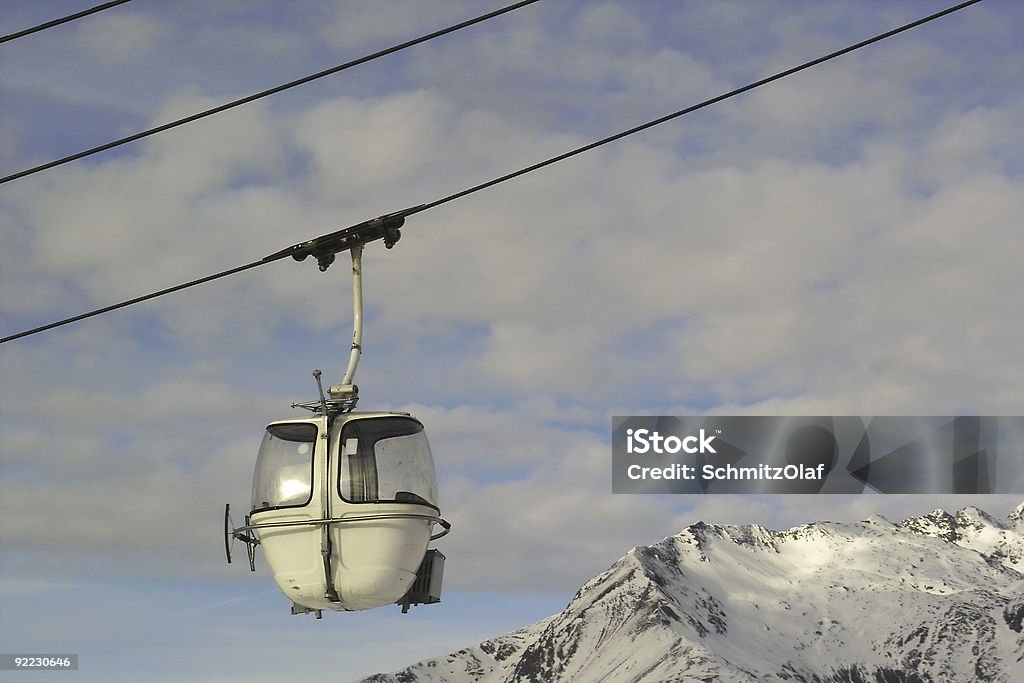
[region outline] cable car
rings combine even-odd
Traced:
[[[267,426],[256,460],[250,510],[242,527],[232,528],[229,504],[225,509],[225,550],[230,564],[232,540],[245,542],[251,571],[255,571],[254,557],[256,546],[262,546],[278,587],[292,603],[292,614],[314,613],[320,619],[324,610],[363,610],[398,603],[405,613],[411,605],[439,603],[445,557],[428,543],[447,534],[451,525],[441,518],[433,460],[423,424],[407,412],[354,412],[359,390],[352,382],[361,352],[362,316],[361,256],[363,243],[383,236],[388,247],[394,246],[403,217],[377,219],[329,236],[336,239],[326,245],[315,241],[294,247],[296,261],[315,254],[323,272],[334,259],[334,252],[349,248],[353,267],[354,332],[348,366],[341,384],[329,388],[325,396],[319,370],[314,371],[320,400],[291,405],[310,410],[315,415],[277,420]]]

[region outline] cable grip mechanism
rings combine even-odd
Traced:
[[[401,237],[400,229],[405,221],[405,217],[420,207],[412,208],[378,217],[289,247],[264,258],[263,261],[273,261],[290,255],[295,261],[302,261],[311,256],[315,257],[320,271],[326,271],[335,260],[337,253],[358,247],[379,239],[383,240],[386,248],[392,249]]]

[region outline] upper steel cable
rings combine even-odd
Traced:
[[[516,171],[434,201],[419,206],[404,215],[410,215],[436,207],[580,154],[625,137],[658,125],[804,70],[926,23],[977,3],[982,0],[969,0],[958,5],[847,47],[715,97],[597,141]]]
[[[868,39],[710,99],[535,164],[428,203],[422,204],[389,214],[291,246],[257,261],[223,272],[26,331],[0,339],[3,343],[70,323],[249,269],[291,256],[297,260],[302,260],[311,255],[316,257],[322,271],[327,269],[335,253],[381,238],[389,247],[399,239],[399,229],[407,217],[441,205],[628,136],[814,66],[934,20],[982,1],[969,0],[960,4]]]
[[[0,43],[6,42],[47,29],[111,8],[132,1],[130,0],[114,0],[85,10],[20,31],[0,37]]]
[[[5,183],[111,149],[183,125],[196,121],[251,102],[348,69],[479,23],[534,3],[540,0],[522,0],[513,4],[385,49],[343,64],[306,76],[201,112],[92,148],[0,178],[0,184]]]

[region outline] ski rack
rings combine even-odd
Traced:
[[[235,529],[230,516],[230,502],[225,507],[224,519],[225,549],[228,564],[232,564],[232,543],[235,539],[240,540],[246,544],[246,550],[249,567],[251,572],[255,572],[255,550],[260,541],[258,537],[246,532],[253,529],[249,515],[244,515],[244,526]],[[450,525],[445,531],[446,534]]]

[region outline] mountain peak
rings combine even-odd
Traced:
[[[940,509],[895,525],[879,515],[857,524],[815,523],[775,532],[758,525],[731,526],[697,523],[653,545],[635,547],[603,573],[585,584],[562,613],[542,622],[443,658],[420,663],[400,672],[367,679],[382,683],[537,683],[542,681],[611,680],[632,683],[720,681],[800,680],[833,683],[856,681],[971,680],[980,683],[1007,683],[1024,679],[1024,601],[1019,590],[1024,577],[1024,525],[1001,524],[973,506],[952,515]],[[1024,515],[1023,504],[1010,517],[1018,523]]]
[[[1012,524],[1018,526],[1024,525],[1024,502],[1022,502],[1009,514],[1008,521]]]
[[[903,521],[900,526],[915,533],[936,537],[952,543],[959,539],[958,527],[956,517],[941,509],[936,509],[926,515],[909,518]]]
[[[745,545],[753,547],[773,547],[776,533],[766,528],[756,524],[740,525],[716,525],[698,521],[688,527],[673,538],[692,538],[698,546],[712,539],[725,539],[741,545]]]
[[[873,514],[864,521],[864,523],[872,526],[890,528],[897,526],[881,514]]]
[[[1003,524],[998,521],[979,508],[973,506],[969,506],[958,511],[955,517],[958,526],[963,527],[971,527],[977,530],[988,527],[999,528],[1003,528]]]

